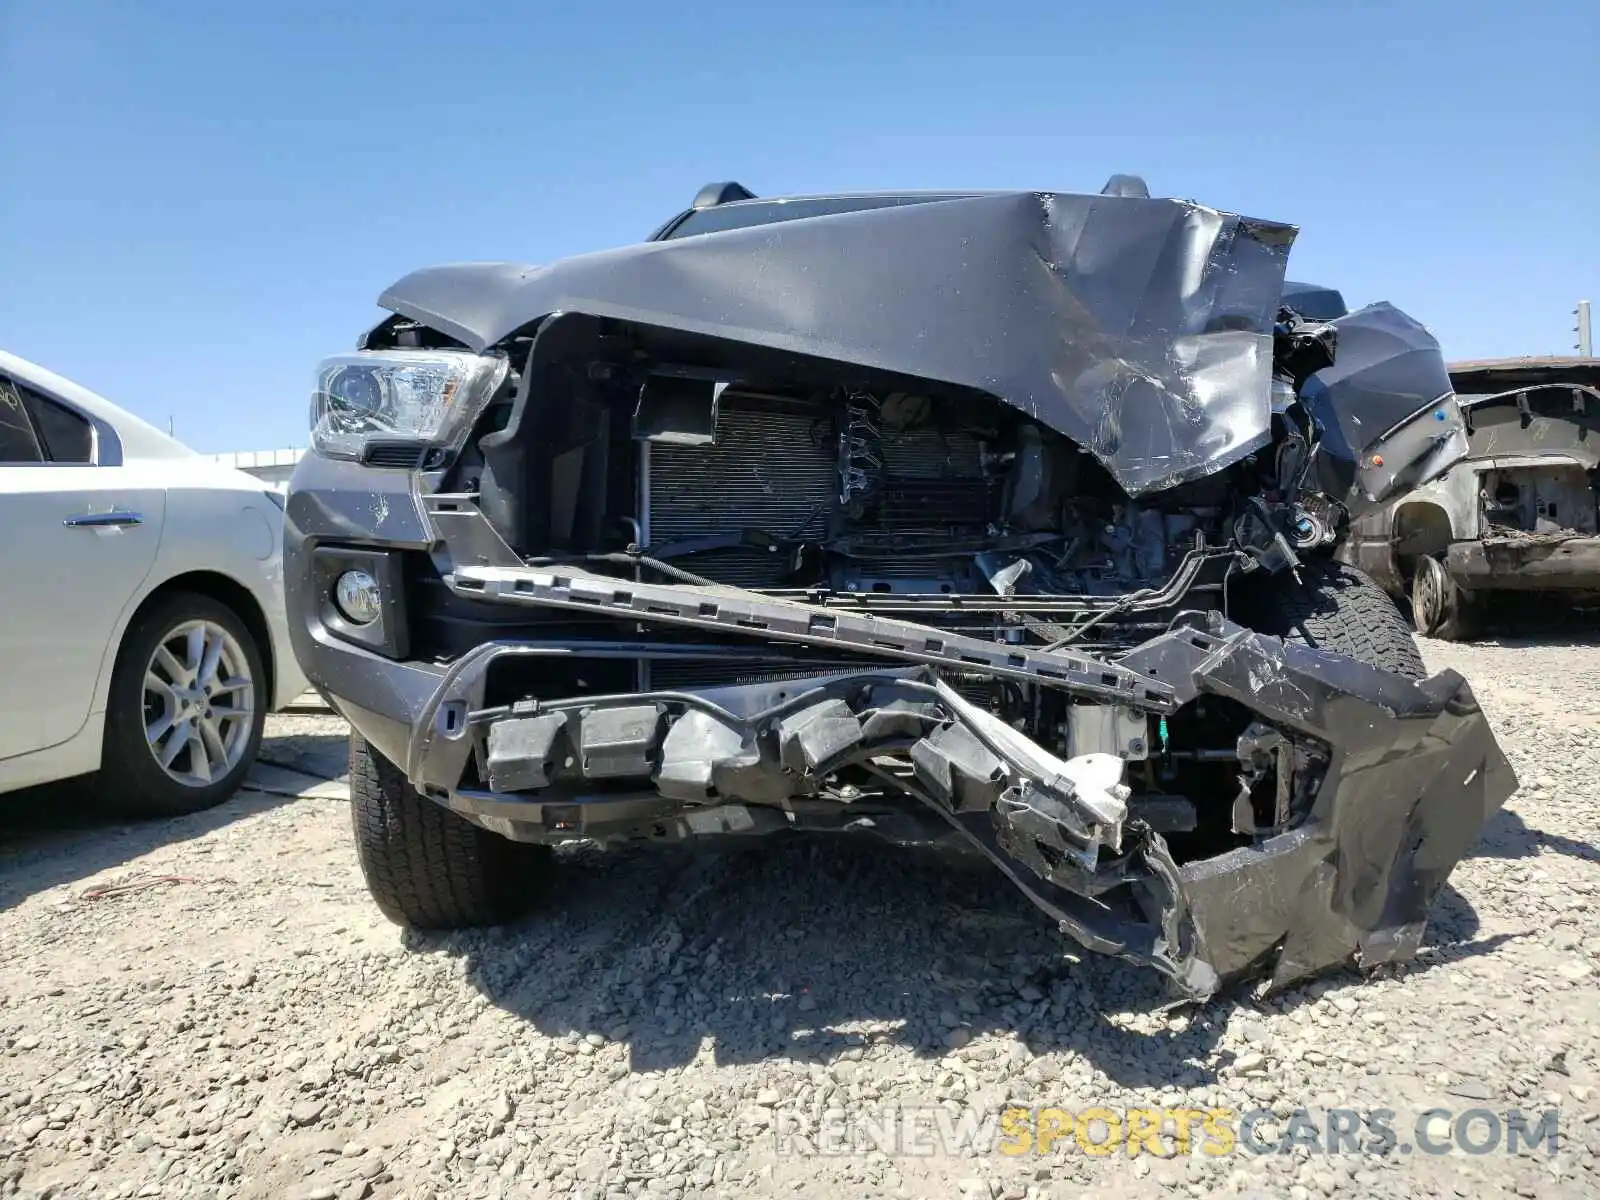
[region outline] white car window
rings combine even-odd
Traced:
[[[40,439],[41,449],[47,462],[88,464],[93,461],[94,440],[92,426],[86,418],[50,398],[34,393],[28,393],[25,398],[27,409],[31,414]]]
[[[42,462],[89,464],[95,459],[93,427],[87,418],[55,400],[0,375],[0,464],[36,464]]]
[[[0,464],[29,464],[43,462],[43,452],[21,391],[12,381],[0,375]]]

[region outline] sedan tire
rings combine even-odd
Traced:
[[[179,592],[164,597],[135,619],[124,637],[110,687],[101,769],[94,786],[101,804],[121,815],[143,817],[174,816],[208,809],[232,796],[258,754],[268,702],[267,680],[259,647],[241,618],[227,605],[202,594]]]

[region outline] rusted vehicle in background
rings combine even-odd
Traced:
[[[1600,604],[1600,358],[1529,357],[1452,363],[1448,370],[1468,429],[1468,456],[1444,474],[1382,509],[1357,518],[1338,554],[1366,571],[1397,598],[1409,600],[1415,626],[1423,635],[1456,640],[1474,635],[1497,600],[1512,593],[1553,595],[1575,605]]]

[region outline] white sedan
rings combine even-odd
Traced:
[[[282,498],[250,475],[215,464],[106,400],[42,368],[0,350],[0,793],[99,771],[96,789],[106,805],[129,816],[195,812],[232,795],[257,755],[265,714],[298,696],[306,686],[288,643],[281,572]]]

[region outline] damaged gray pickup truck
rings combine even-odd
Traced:
[[[1497,597],[1543,593],[1576,604],[1600,605],[1600,358],[1553,357],[1472,361],[1450,364],[1450,378],[1468,427],[1468,452],[1460,463],[1391,504],[1355,519],[1336,554],[1362,567],[1395,597],[1409,600],[1415,626],[1423,634],[1451,640],[1468,639],[1481,629]]]
[[[1295,310],[1285,271],[1294,228],[1163,198],[1120,176],[1102,193],[930,193],[759,199],[735,184],[716,185],[644,243],[546,265],[466,264],[417,271],[382,294],[389,316],[318,371],[311,441],[287,496],[286,569],[297,652],[312,681],[352,724],[353,822],[371,894],[393,920],[438,929],[507,920],[540,893],[552,847],[822,830],[959,846],[989,860],[1065,932],[1087,947],[1156,967],[1190,998],[1250,975],[1278,985],[1350,959],[1381,964],[1415,952],[1434,896],[1516,782],[1465,680],[1451,671],[1427,679],[1402,617],[1379,587],[1329,554],[1346,523],[1454,464],[1466,435],[1436,343],[1416,321],[1381,303],[1328,321]]]

